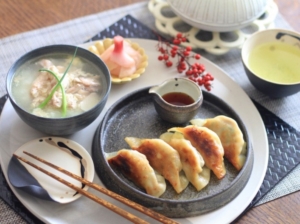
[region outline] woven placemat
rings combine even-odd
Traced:
[[[243,216],[246,212],[254,206],[272,189],[286,176],[300,163],[300,132],[295,129],[271,112],[258,103],[252,100],[259,112],[265,125],[269,144],[269,160],[266,175],[260,188],[256,196],[245,210],[236,220]]]
[[[254,199],[244,212],[246,212],[252,207],[289,173],[300,163],[300,133],[273,113],[254,101],[254,103],[261,115],[265,125],[269,143],[270,156],[266,176],[259,191]],[[88,41],[114,37],[116,35],[120,35],[126,38],[143,38],[157,40],[157,34],[131,16],[127,15],[106,29],[96,35]],[[0,177],[0,197],[29,223],[42,223],[38,219],[29,212],[20,202],[10,189],[1,170]],[[3,96],[0,100],[0,112],[2,109],[7,97]]]

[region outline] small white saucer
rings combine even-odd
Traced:
[[[45,160],[86,179],[93,182],[94,174],[94,165],[90,155],[82,146],[72,140],[59,137],[43,137],[27,142],[14,152],[16,154],[56,175],[80,188],[87,190],[89,186],[85,186],[80,182],[24,154],[23,151],[26,151]],[[20,161],[14,157],[13,157],[10,162],[8,170],[8,176],[10,181],[13,186],[42,199],[59,202],[60,203],[68,203],[77,199],[82,195],[74,190],[25,163]]]

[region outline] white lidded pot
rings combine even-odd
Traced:
[[[167,0],[173,12],[185,22],[190,25],[197,28],[209,31],[223,32],[227,32],[232,31],[248,26],[252,22],[262,16],[265,11],[269,1],[273,0],[183,0]]]

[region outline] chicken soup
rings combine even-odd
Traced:
[[[77,56],[73,59],[71,55],[63,54],[49,54],[49,55],[36,58],[24,63],[16,72],[12,81],[11,90],[13,97],[17,104],[25,110],[37,116],[52,118],[70,117],[77,115],[94,107],[103,97],[105,93],[106,80],[101,74],[103,73],[96,65],[82,58]],[[58,83],[61,78],[62,80],[58,88],[53,90]],[[62,112],[63,105],[66,109]],[[70,64],[69,70],[67,69]]]

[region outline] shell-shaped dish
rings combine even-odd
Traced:
[[[144,49],[137,44],[127,39],[124,39],[124,41],[127,41],[135,51],[139,52],[141,56],[141,61],[136,70],[132,75],[125,77],[121,78],[117,77],[111,75],[111,82],[115,84],[120,84],[126,82],[128,82],[140,77],[145,71],[147,66],[148,66],[148,57],[145,52]],[[101,54],[113,44],[114,44],[114,40],[110,38],[106,38],[106,39],[93,42],[93,44],[88,47],[88,51],[89,50],[100,57]]]

